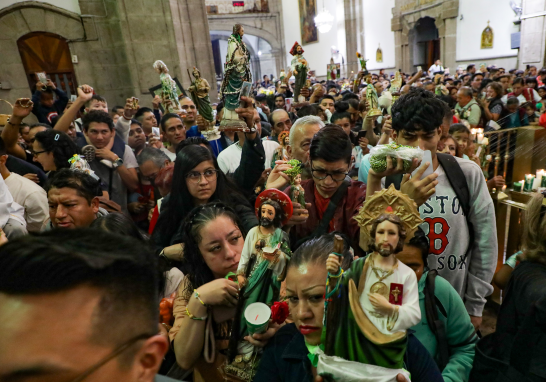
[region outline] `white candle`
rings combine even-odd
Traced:
[[[477,134],[483,134],[484,130],[481,128],[477,128],[479,129],[475,129],[477,130]]]
[[[476,135],[477,131],[477,129],[476,128],[472,128],[471,130],[471,134],[474,135]]]
[[[478,132],[477,137],[478,144],[481,144],[484,138],[484,134],[483,133],[479,133]]]

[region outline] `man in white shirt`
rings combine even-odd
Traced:
[[[219,167],[226,175],[235,173],[235,172],[239,166],[241,160],[242,150],[245,140],[245,134],[242,132],[236,132],[239,138],[238,142],[230,146],[222,151],[217,158]],[[276,142],[266,139],[262,141],[265,152],[264,163],[266,169],[271,167],[271,162],[275,151],[280,145]],[[261,121],[257,110],[255,110],[255,115],[254,120],[258,135],[261,135]]]
[[[32,181],[8,170],[6,166],[6,162],[8,157],[3,140],[0,137],[0,173],[14,201],[24,208],[24,217],[28,232],[39,232],[43,224],[49,215],[48,206],[47,195],[44,189]]]
[[[436,72],[444,72],[444,69],[442,65],[440,59],[436,60],[435,64],[430,67],[428,71],[430,76],[434,76]]]

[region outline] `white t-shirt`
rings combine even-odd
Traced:
[[[176,153],[174,153],[168,150],[167,148],[163,147],[162,146],[161,151],[164,153],[168,156],[170,160],[174,162],[176,158]]]
[[[49,215],[47,195],[44,189],[32,181],[15,173],[12,173],[4,180],[15,202],[24,207],[24,218],[27,224],[27,230],[30,232],[39,232]]]
[[[242,152],[242,148],[239,143],[235,143],[222,151],[217,158],[220,169],[226,174],[232,174],[236,171],[240,164]],[[279,143],[269,140],[262,140],[263,145],[265,153],[265,160],[264,162],[265,168],[270,168],[272,159],[275,151],[279,146]]]
[[[437,72],[441,72],[445,70],[444,69],[443,66],[434,64],[429,68],[429,72],[433,74]]]

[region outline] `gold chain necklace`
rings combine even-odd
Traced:
[[[394,273],[394,271],[397,267],[398,263],[396,262],[394,266],[388,271],[386,271],[374,266],[374,259],[372,256],[371,260],[371,264],[372,270],[378,279],[378,281],[373,284],[370,289],[370,293],[377,293],[382,295],[388,299],[389,295],[389,287],[382,281]],[[381,271],[382,275],[379,275]]]

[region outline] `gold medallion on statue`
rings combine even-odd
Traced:
[[[370,293],[377,293],[383,296],[388,299],[389,294],[389,290],[387,286],[382,282],[380,281],[373,284],[370,289]]]

